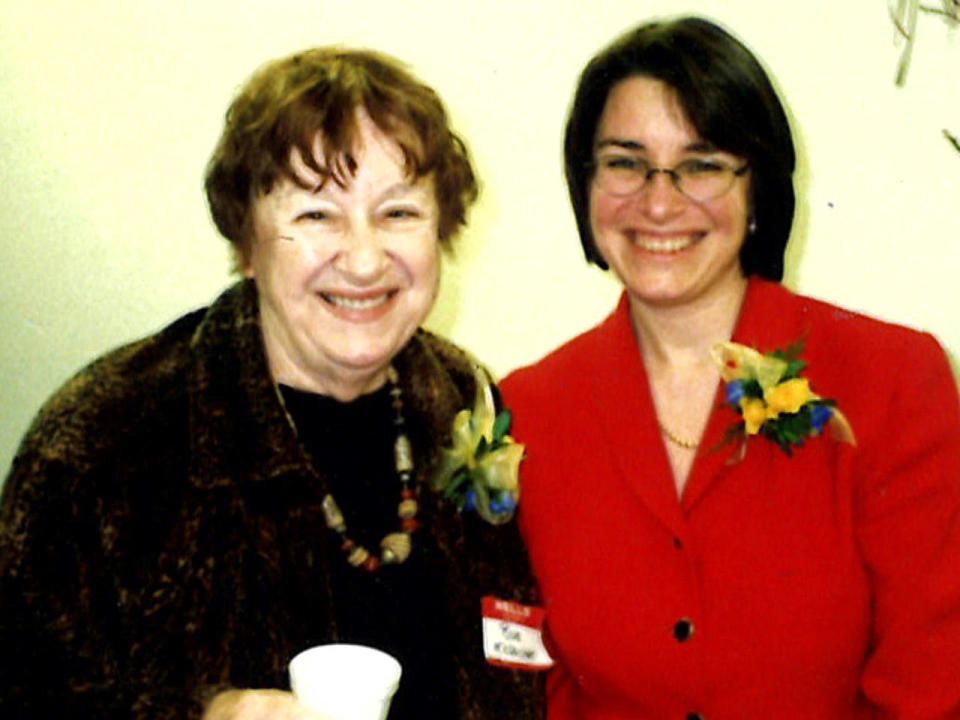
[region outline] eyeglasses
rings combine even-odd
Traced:
[[[690,199],[701,202],[719,197],[730,190],[736,178],[747,172],[749,162],[737,168],[721,160],[707,159],[687,159],[672,168],[654,167],[646,160],[632,155],[620,153],[602,153],[591,163],[594,173],[593,180],[604,190],[612,195],[625,196],[641,191],[658,172],[667,174],[676,188]]]

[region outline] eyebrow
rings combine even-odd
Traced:
[[[634,140],[613,137],[600,140],[596,145],[595,150],[599,150],[611,146],[617,147],[622,149],[638,151],[647,149],[641,142]],[[686,152],[717,152],[720,150],[712,143],[705,140],[698,140],[687,145],[682,149]]]
[[[379,195],[380,201],[407,195],[418,190],[418,184],[404,181],[401,181],[389,187]]]
[[[392,185],[385,190],[378,196],[381,201],[399,196],[402,196],[417,189],[416,183],[410,183],[405,181],[401,181]],[[319,194],[328,188],[328,181],[332,179],[332,175],[325,175],[323,179],[316,185],[312,187],[308,185],[302,187],[315,195]],[[340,187],[338,183],[334,179],[334,184],[338,187]]]

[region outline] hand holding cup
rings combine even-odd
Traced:
[[[202,720],[332,720],[299,703],[292,692],[270,689],[232,689],[216,695],[205,710]]]

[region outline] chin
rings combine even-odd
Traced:
[[[381,369],[390,363],[395,355],[399,352],[409,339],[405,338],[401,341],[393,342],[383,342],[361,343],[348,347],[344,347],[337,355],[336,360],[342,367],[357,371]]]
[[[406,323],[389,322],[359,323],[344,323],[329,330],[337,335],[339,341],[334,345],[329,347],[331,357],[341,368],[354,372],[375,372],[387,366],[409,341],[419,326],[408,319]]]
[[[363,353],[344,353],[337,358],[337,364],[346,369],[359,372],[364,371],[376,371],[385,367],[392,361],[393,355],[385,352],[367,352]]]

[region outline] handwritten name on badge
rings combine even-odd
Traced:
[[[542,632],[544,612],[542,608],[500,599],[493,596],[486,596],[482,598],[483,631],[484,651],[487,662],[495,665],[526,670],[546,670],[554,664],[543,643]]]

